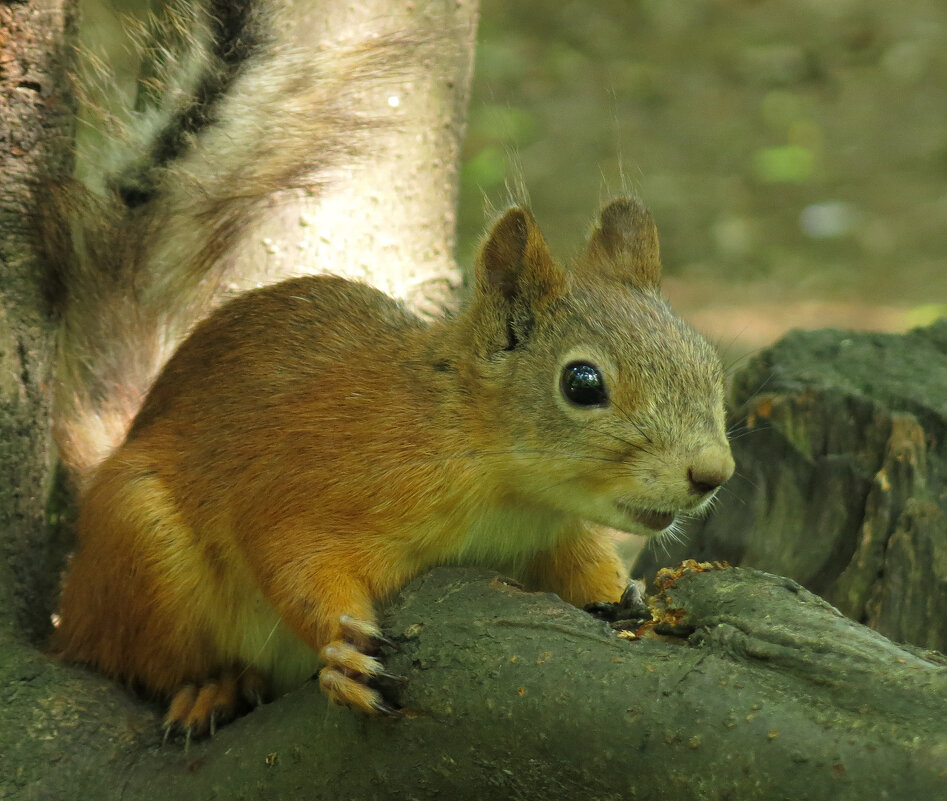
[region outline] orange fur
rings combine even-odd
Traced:
[[[64,584],[57,644],[62,655],[175,700],[174,719],[200,734],[218,698],[235,695],[234,672],[253,668],[277,693],[301,682],[326,660],[320,683],[337,700],[374,711],[384,706],[366,681],[382,669],[371,653],[375,603],[433,564],[464,562],[502,569],[577,604],[620,597],[626,577],[605,526],[628,529],[646,512],[698,508],[709,493],[695,490],[694,471],[710,484],[724,482],[734,467],[723,431],[721,372],[713,349],[672,314],[658,295],[652,224],[639,204],[623,200],[608,206],[585,257],[570,271],[554,262],[529,212],[516,208],[500,221],[481,250],[476,294],[460,318],[427,325],[377,290],[330,276],[300,278],[248,293],[219,309],[193,331],[160,374],[122,445],[96,472],[82,500],[79,547]],[[596,361],[610,386],[608,405],[581,409],[563,399],[558,382],[565,360]],[[229,689],[193,692],[217,682]]]

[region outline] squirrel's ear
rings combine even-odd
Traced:
[[[481,247],[477,262],[475,310],[486,351],[511,350],[528,337],[538,315],[567,290],[567,274],[554,260],[532,214],[525,208],[512,208],[494,226]]]
[[[611,276],[618,280],[640,287],[657,287],[660,282],[661,267],[657,230],[651,214],[638,199],[621,197],[606,205],[601,212],[598,224],[589,239],[580,266]]]

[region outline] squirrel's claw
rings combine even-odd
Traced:
[[[363,650],[367,650],[380,646],[385,646],[397,651],[401,649],[396,643],[385,637],[380,628],[373,621],[355,618],[345,614],[339,616],[339,627],[342,638],[354,644]]]
[[[380,715],[391,717],[399,717],[403,714],[401,710],[383,701],[374,704],[374,710]]]

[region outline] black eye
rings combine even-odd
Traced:
[[[590,364],[579,362],[572,362],[564,368],[561,379],[561,390],[566,399],[578,406],[601,406],[607,404],[608,396],[603,378],[598,368]]]

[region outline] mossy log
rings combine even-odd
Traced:
[[[328,705],[314,682],[221,729],[213,739],[192,743],[187,752],[179,742],[160,745],[160,712],[97,677],[36,658],[29,676],[21,673],[6,706],[7,723],[30,737],[3,743],[6,797],[37,799],[359,799],[606,799],[660,797],[665,801],[704,799],[930,799],[947,797],[947,659],[894,644],[842,615],[793,581],[746,569],[695,569],[667,575],[652,605],[657,621],[632,640],[613,631],[610,625],[547,594],[527,594],[497,575],[441,568],[409,584],[386,613],[385,629],[398,648],[384,654],[389,668],[405,678],[385,689],[405,709],[401,717],[374,719]]]

